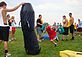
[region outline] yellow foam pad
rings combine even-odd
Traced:
[[[68,50],[64,50],[66,51],[60,51],[60,57],[82,57],[82,55],[76,54],[81,52],[78,52]]]

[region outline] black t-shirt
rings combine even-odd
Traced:
[[[11,23],[9,19],[8,22],[9,26],[11,26]]]
[[[42,24],[42,23],[41,19],[37,19],[37,27],[41,27],[43,26],[38,24],[38,23]]]

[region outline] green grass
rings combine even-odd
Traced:
[[[17,29],[15,36],[16,37],[16,41],[10,42],[9,43],[9,52],[13,55],[9,57],[59,57],[59,52],[63,50],[69,50],[78,51],[82,51],[82,36],[77,36],[79,35],[75,36],[75,40],[73,41],[70,40],[71,37],[69,35],[68,39],[69,37],[69,41],[64,41],[60,43],[58,47],[55,47],[50,41],[46,40],[40,43],[39,43],[41,47],[41,53],[38,55],[33,55],[35,56],[31,55],[28,55],[25,53],[23,41],[23,35],[21,29]],[[3,44],[4,43],[0,44],[0,57],[4,57],[4,51]],[[61,39],[61,34],[60,37]]]

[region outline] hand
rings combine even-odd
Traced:
[[[20,4],[23,5],[26,3],[24,2],[22,3]]]

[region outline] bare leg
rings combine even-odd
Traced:
[[[15,32],[16,31],[12,30],[12,40],[15,40]]]
[[[58,44],[56,42],[52,41],[50,41],[54,44]]]
[[[4,41],[4,44],[5,56],[6,57],[10,56],[11,54],[8,53],[8,41]]]
[[[70,33],[72,34],[72,40],[74,40],[74,33]]]
[[[53,40],[50,41],[54,44],[56,45],[54,46],[58,46],[56,42]]]
[[[64,40],[64,35],[62,35],[62,40]]]
[[[2,42],[2,40],[0,40],[0,45]]]
[[[8,50],[8,42],[6,41],[4,41],[4,49],[7,50]]]

